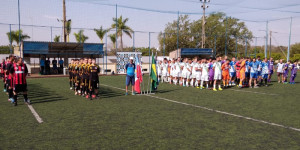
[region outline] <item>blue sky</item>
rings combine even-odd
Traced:
[[[207,13],[211,13],[220,11],[225,13],[229,16],[244,20],[247,26],[254,34],[254,36],[260,37],[257,44],[262,46],[265,42],[263,38],[266,32],[260,30],[266,30],[266,21],[282,18],[288,18],[269,22],[268,29],[278,33],[273,33],[273,45],[288,45],[289,31],[290,21],[289,17],[293,17],[292,32],[292,36],[291,43],[300,42],[300,33],[298,32],[300,28],[300,0],[287,0],[289,1],[276,0],[211,0]],[[193,21],[202,17],[201,3],[197,0],[107,0],[66,0],[67,8],[67,19],[72,19],[72,27],[79,28],[97,28],[101,26],[108,28],[112,23],[112,19],[116,14],[115,7],[101,4],[115,4],[137,8],[142,8],[148,10],[155,10],[175,12],[179,11],[193,13],[190,17]],[[29,24],[60,27],[62,24],[56,20],[62,18],[62,0],[20,0],[21,6],[21,24]],[[118,16],[122,15],[130,19],[128,24],[132,29],[137,31],[156,32],[162,31],[167,23],[177,19],[177,14],[146,11],[118,7]],[[1,0],[0,23],[14,24],[18,24],[17,0]],[[30,40],[39,41],[51,41],[51,29],[44,27],[22,27],[25,33],[32,37]],[[149,42],[148,38],[148,33],[135,33],[136,40],[135,41],[136,46],[148,46]],[[9,31],[9,25],[0,25],[0,45],[8,44],[8,40],[5,33]],[[85,34],[89,36],[88,42],[100,42],[93,30],[85,30]],[[158,43],[157,39],[158,33],[151,33],[151,47],[158,47]],[[52,28],[52,37],[63,34],[61,28]],[[132,46],[133,40],[125,36],[124,41],[124,46]],[[73,29],[70,38],[71,41],[75,41],[73,34],[79,30]],[[12,26],[13,31],[19,28],[16,26]],[[109,39],[107,44],[110,45]]]

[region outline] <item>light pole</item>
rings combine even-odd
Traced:
[[[205,10],[210,6],[208,6],[205,4],[210,2],[210,0],[200,0],[200,1],[202,4],[202,6],[201,6],[203,10],[202,23],[202,48],[204,48],[205,42]]]
[[[277,32],[270,31],[269,35],[270,33],[270,47],[269,54],[269,58],[271,58],[271,52],[272,44],[271,46],[272,37],[272,33],[279,33]]]

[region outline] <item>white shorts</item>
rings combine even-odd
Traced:
[[[191,79],[192,78],[192,74],[188,71],[187,70],[186,77],[187,79]]]
[[[214,76],[214,80],[221,80],[222,79],[222,75],[220,74],[215,74]]]
[[[201,79],[201,73],[200,72],[195,74],[196,78],[196,80],[200,81]]]
[[[161,71],[159,71],[157,72],[158,76],[161,76]]]
[[[168,74],[168,72],[162,72],[162,75],[160,76],[167,76]]]
[[[208,75],[202,75],[201,78],[202,81],[208,81]]]
[[[187,72],[185,71],[184,70],[181,74],[182,79],[183,78],[187,78]]]

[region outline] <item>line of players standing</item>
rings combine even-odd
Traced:
[[[99,90],[98,92],[99,86],[99,79],[100,67],[96,64],[96,60],[91,58],[83,58],[79,59],[72,59],[71,62],[68,67],[69,73],[69,80],[70,90],[74,90],[76,96],[77,95],[81,95],[81,96],[91,100],[99,97]]]
[[[252,59],[247,57],[241,58],[237,61],[234,57],[230,60],[225,56],[224,58],[220,57],[208,59],[198,59],[196,56],[193,60],[189,58],[184,58],[182,61],[181,58],[169,60],[165,59],[157,64],[157,70],[160,82],[168,82],[171,84],[179,84],[182,86],[193,86],[202,89],[206,88],[204,86],[205,84],[207,89],[212,89],[215,91],[219,90],[223,90],[222,87],[225,88],[229,86],[234,86],[236,85],[240,88],[246,87],[257,88],[261,85],[263,85],[263,80],[265,86],[268,86],[268,82],[270,82],[273,73],[275,69],[273,58],[268,59],[266,58],[262,60],[258,57]],[[293,84],[299,68],[298,61],[283,63],[283,60],[279,60],[281,61],[277,65],[277,71],[278,81],[280,84],[280,76],[282,76],[282,82],[287,83],[289,71],[290,68],[291,72],[290,83]]]
[[[16,57],[12,55],[8,55],[10,56],[6,58],[6,60],[3,59],[0,65],[0,71],[1,75],[0,76],[2,79],[4,84],[3,91],[7,93],[8,97],[8,101],[9,101],[16,106],[17,106],[18,102],[18,94],[21,93],[23,94],[25,104],[30,104],[30,100],[28,99],[27,90],[27,84],[26,79],[28,72],[27,66],[23,63],[23,59],[20,57]]]

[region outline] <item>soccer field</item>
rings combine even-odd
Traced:
[[[5,93],[0,92],[0,149],[173,149],[261,149],[300,149],[300,81],[298,77],[295,85],[286,85],[273,82],[271,86],[254,89],[239,89],[235,87],[216,92],[209,90],[204,90],[188,87],[182,87],[166,84],[160,84],[156,95],[144,96],[125,96],[124,88],[125,76],[100,76],[100,92],[101,98],[91,101],[79,96],[75,96],[73,91],[69,91],[68,78],[42,78],[28,79],[29,97],[35,110],[42,119],[44,123],[39,123],[25,104],[21,100],[16,108],[10,104]],[[4,87],[2,81],[0,86]]]

